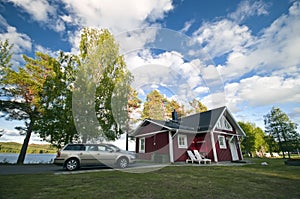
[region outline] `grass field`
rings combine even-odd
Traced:
[[[31,154],[48,153],[56,153],[57,151],[57,149],[53,147],[52,147],[48,144],[31,144],[28,146],[27,153],[27,154]],[[22,144],[14,142],[0,142],[0,153],[19,153],[21,149],[22,145]]]
[[[241,166],[170,166],[153,172],[137,174],[118,171],[105,171],[66,175],[43,174],[29,175],[4,175],[0,176],[0,198],[105,198],[214,198],[273,198],[281,198],[285,199],[300,198],[300,167],[296,166],[285,166],[282,159],[253,159],[253,164],[249,164]],[[264,161],[268,162],[268,166],[262,166],[260,163]]]

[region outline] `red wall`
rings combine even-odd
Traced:
[[[160,131],[164,129],[164,128],[160,126],[149,122],[148,124],[140,128],[139,133],[138,131],[137,135],[140,135],[153,132]]]
[[[164,133],[159,133],[157,134],[145,137],[145,153],[139,153],[139,138],[136,138],[136,153],[138,153],[138,158],[142,159],[151,160],[153,154],[164,154],[169,155],[169,141],[168,132],[162,132]]]
[[[228,142],[228,140],[226,138],[227,136],[223,134],[214,134],[215,144],[217,155],[218,161],[231,161],[232,159],[230,149]],[[225,137],[226,144],[227,148],[225,149],[220,149],[219,143],[218,140],[218,135],[224,135]]]
[[[160,133],[147,137],[146,137],[145,141],[146,145],[145,152],[148,153],[153,152],[157,152],[160,154],[165,154],[169,152],[168,147],[169,140],[168,136],[168,132],[163,132],[165,133]]]
[[[186,152],[190,147],[192,143],[195,136],[196,135],[188,134],[184,134],[187,135],[187,144],[188,144],[187,148],[178,148],[178,134],[173,138],[173,148],[174,160],[175,162],[186,161],[186,160],[188,157]],[[179,134],[183,134],[184,133],[179,133]]]
[[[178,147],[178,134],[175,135],[173,139],[173,145],[174,161],[177,162],[185,161],[188,157],[186,150],[197,150],[201,153],[206,155],[206,157],[214,161],[214,159],[210,137],[210,133],[196,134],[198,135],[191,134],[187,134],[188,147],[182,149]],[[163,133],[157,133],[159,134],[149,136],[145,138],[145,153],[139,153],[139,138],[136,138],[136,153],[138,153],[138,158],[149,160],[153,157],[153,154],[164,154],[169,155],[169,136],[167,131]],[[231,136],[223,134],[218,134],[214,133],[215,145],[217,153],[218,161],[231,161],[232,159],[230,148],[227,138],[231,138]],[[218,135],[224,135],[225,137],[227,149],[220,149],[218,141]],[[237,143],[237,150],[240,161],[242,158],[239,149],[239,145]]]
[[[232,157],[230,147],[227,138],[229,139],[233,136],[229,135],[219,134],[215,134],[214,139],[215,137],[216,144],[215,144],[218,157],[218,161],[232,161]],[[227,149],[220,149],[218,141],[218,135],[224,135],[225,137]],[[234,137],[236,143],[237,153],[240,161],[241,159],[242,161],[242,154],[240,152],[238,141],[236,137]]]

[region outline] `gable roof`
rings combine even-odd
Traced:
[[[203,112],[183,117],[179,118],[178,121],[169,120],[169,121],[156,120],[146,119],[141,123],[133,133],[132,136],[134,136],[138,135],[142,127],[145,126],[150,123],[160,126],[162,129],[173,130],[179,130],[188,132],[193,133],[205,132],[213,130],[213,132],[216,128],[218,122],[222,116],[223,114],[235,129],[237,134],[242,136],[246,136],[244,132],[238,124],[226,106],[223,107],[221,107]]]

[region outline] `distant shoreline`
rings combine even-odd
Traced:
[[[54,147],[49,144],[30,144],[27,149],[27,154],[53,154],[57,153],[57,148]],[[0,142],[0,153],[19,153],[21,149],[22,145],[22,144],[14,142]]]

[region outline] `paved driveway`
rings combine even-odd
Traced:
[[[0,165],[0,175],[17,174],[30,174],[47,173],[61,172],[63,171],[62,167],[50,164],[44,164],[28,165],[24,164],[26,165]]]
[[[0,165],[0,175],[21,174],[37,174],[41,173],[66,174],[78,173],[91,172],[106,171],[110,171],[115,170],[107,167],[100,167],[102,166],[94,167],[82,168],[82,169],[70,172],[71,171],[66,171],[61,167],[63,166],[58,166],[51,164],[38,164],[34,165],[34,164],[30,165],[26,164],[24,165]],[[147,172],[154,170],[156,170],[165,166],[167,165],[156,164],[136,163],[131,165],[126,169],[120,169],[124,171],[136,173]]]

